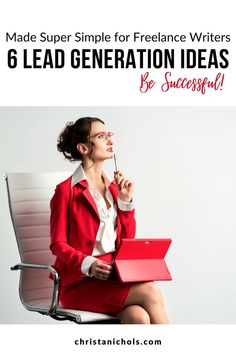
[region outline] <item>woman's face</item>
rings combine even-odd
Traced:
[[[91,146],[93,150],[91,156],[94,161],[101,161],[112,158],[114,154],[114,150],[113,134],[109,131],[105,125],[100,122],[93,122],[91,125],[91,130],[89,140],[92,144]]]

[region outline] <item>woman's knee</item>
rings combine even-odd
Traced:
[[[126,306],[131,305],[139,305],[145,308],[146,308],[147,303],[150,304],[154,304],[163,305],[163,301],[161,292],[159,288],[157,286],[155,282],[144,282],[142,283],[134,284],[131,288],[126,300],[125,304]]]
[[[155,282],[146,282],[148,283],[144,283],[145,289],[144,291],[149,300],[149,301],[156,302],[160,304],[164,303],[163,302],[163,298],[161,292],[159,288]]]
[[[140,305],[142,305],[147,302],[145,301],[159,303],[161,304],[163,302],[162,295],[160,290],[157,286],[155,282],[145,282],[137,285],[138,286],[134,289],[134,293],[137,299],[140,299]]]
[[[136,309],[134,309],[131,315],[132,321],[132,323],[143,324],[150,324],[150,319],[149,315],[146,311],[145,309],[140,306],[137,306]],[[138,311],[137,309],[138,307]]]
[[[118,314],[116,315],[120,318],[123,323],[130,324],[150,324],[150,319],[149,315],[146,310],[142,307],[138,305],[131,305],[129,306],[128,306]]]

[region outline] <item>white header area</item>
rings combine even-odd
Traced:
[[[188,1],[179,1],[178,4],[156,5],[156,1],[146,1],[145,5],[138,0],[135,4],[128,4],[121,0],[116,8],[107,1],[91,4],[87,4],[76,1],[70,1],[66,4],[61,1],[41,2],[37,9],[29,1],[13,2],[1,6],[0,58],[1,79],[0,88],[1,105],[62,105],[137,105],[141,106],[214,105],[235,105],[234,95],[235,65],[233,26],[233,12],[225,0],[225,8],[217,7],[217,1],[208,3],[199,1],[197,7],[190,10]]]

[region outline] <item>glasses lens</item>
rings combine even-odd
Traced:
[[[102,133],[98,133],[89,137],[88,139],[94,138],[98,138],[100,140],[106,140],[114,136],[114,133],[110,132],[100,132]]]

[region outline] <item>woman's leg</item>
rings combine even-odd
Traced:
[[[165,324],[169,323],[167,315],[165,311],[163,300],[161,293],[159,289],[154,282],[145,282],[143,283],[137,283],[132,286],[126,299],[124,306],[137,305],[142,306],[146,311],[150,319],[150,323],[155,324]]]
[[[147,312],[142,306],[136,305],[131,305],[127,306],[121,311],[115,314],[124,324],[150,324],[150,318]]]

